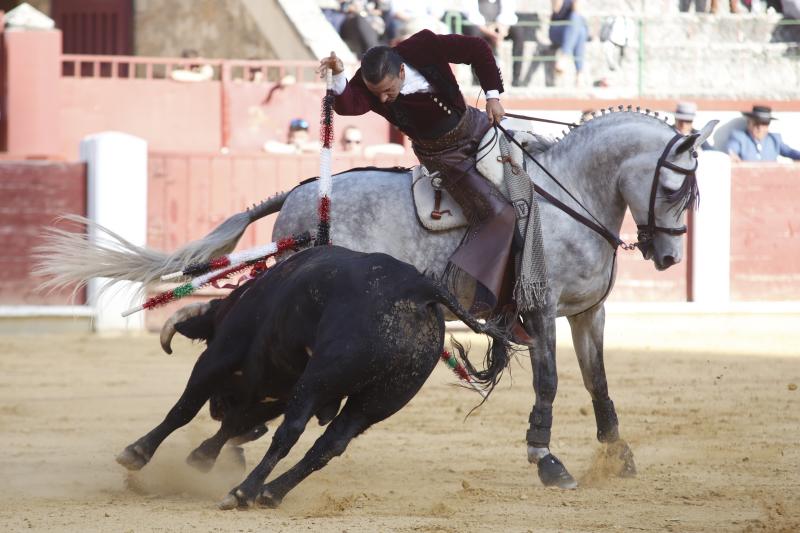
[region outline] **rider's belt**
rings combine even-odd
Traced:
[[[444,132],[434,138],[425,139],[416,137],[412,139],[415,149],[420,149],[426,152],[436,152],[452,147],[459,141],[472,136],[473,120],[470,119],[471,113],[469,108],[460,117],[456,114],[450,115],[438,123],[436,129]]]

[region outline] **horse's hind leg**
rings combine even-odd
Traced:
[[[566,489],[576,488],[577,483],[560,460],[551,453],[549,448],[552,424],[552,406],[556,396],[558,380],[556,368],[555,349],[555,317],[550,312],[546,318],[543,313],[533,312],[523,314],[525,328],[534,339],[535,344],[530,349],[533,371],[533,385],[536,397],[535,403],[529,418],[530,427],[526,435],[529,462],[536,464],[540,481],[546,486],[555,486]]]
[[[608,444],[607,454],[617,462],[618,476],[629,477],[635,475],[636,471],[633,455],[627,443],[619,437],[618,420],[613,402],[609,396],[603,357],[603,338],[605,315],[604,306],[600,305],[581,314],[568,317],[574,344],[585,387],[591,396],[597,425],[597,437],[600,442]]]

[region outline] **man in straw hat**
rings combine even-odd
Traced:
[[[679,102],[674,113],[675,122],[674,127],[677,132],[685,135],[689,135],[699,133],[699,132],[693,125],[697,109],[697,105],[692,102]],[[711,150],[712,148],[707,141],[701,145],[701,149],[706,150]]]
[[[780,134],[769,132],[769,124],[774,118],[770,107],[761,105],[753,105],[751,112],[742,112],[747,118],[746,131],[736,130],[732,132],[727,144],[727,150],[733,161],[776,161],[779,155],[790,158],[796,161],[800,160],[800,151],[790,147],[783,142]]]

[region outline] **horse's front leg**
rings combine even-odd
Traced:
[[[533,312],[523,314],[525,328],[535,341],[530,350],[533,370],[533,383],[536,399],[529,420],[530,425],[526,435],[528,446],[528,462],[537,464],[539,478],[545,486],[555,486],[566,489],[577,488],[577,483],[558,458],[553,455],[549,450],[552,422],[552,406],[556,395],[558,380],[556,368],[555,349],[556,343],[555,316],[553,312]]]
[[[613,402],[609,396],[603,357],[603,340],[605,315],[604,306],[601,305],[580,314],[568,317],[571,329],[573,344],[579,363],[585,387],[591,396],[597,425],[597,437],[600,442],[608,444],[606,451],[607,457],[612,460],[617,474],[624,477],[630,477],[636,475],[636,470],[632,452],[626,442],[619,437],[618,420]]]

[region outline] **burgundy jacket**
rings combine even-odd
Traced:
[[[431,85],[433,93],[417,93],[399,96],[394,103],[384,104],[366,88],[360,68],[348,82],[344,92],[335,98],[334,109],[339,115],[360,115],[370,111],[376,112],[398,127],[411,138],[434,138],[450,130],[467,106],[449,64],[459,63],[472,65],[484,91],[493,90],[503,91],[502,78],[491,50],[487,43],[481,38],[458,35],[439,35],[424,29],[394,47],[404,61],[422,74]]]

